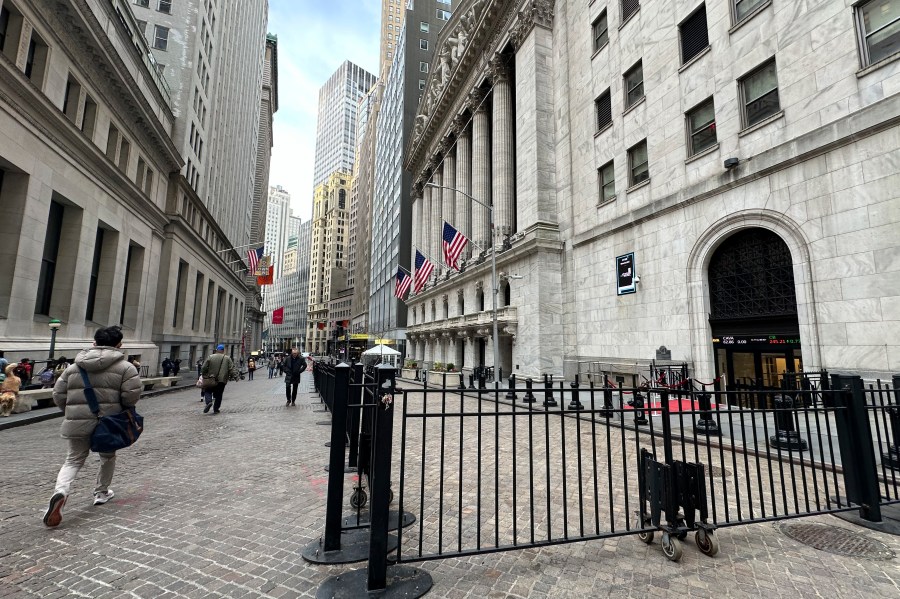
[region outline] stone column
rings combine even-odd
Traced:
[[[509,66],[501,55],[497,55],[490,62],[490,70],[493,83],[492,137],[492,196],[494,211],[494,221],[493,242],[495,247],[501,247],[505,237],[514,233],[515,211],[515,156],[514,151],[515,129]]]
[[[444,158],[444,169],[443,178],[445,186],[455,188],[457,168],[456,159],[456,154],[452,146],[448,144],[448,148]],[[460,226],[456,221],[456,193],[445,188],[443,195],[443,201],[442,216],[443,220],[449,223],[459,230]],[[443,224],[439,224],[441,235],[442,237],[442,232]],[[439,255],[443,256],[442,249]]]
[[[483,90],[477,89],[472,92],[469,97],[470,106],[474,113],[473,121],[472,146],[472,196],[486,205],[491,205],[490,121],[485,98],[486,94]],[[489,210],[473,202],[472,209],[473,220],[472,233],[472,241],[481,248],[486,249],[489,245],[490,234],[489,230],[490,220]]]
[[[471,136],[468,122],[462,116],[457,116],[454,124],[456,128],[457,140],[455,147],[455,157],[456,175],[455,188],[461,192],[456,194],[455,213],[455,227],[468,237],[472,239],[472,202],[463,193],[471,195],[472,191],[471,186]],[[463,257],[467,258],[471,255],[472,249],[471,245],[467,245],[463,253]]]
[[[431,219],[432,209],[432,201],[434,189],[430,187],[426,186],[423,191],[424,194],[419,231],[420,238],[417,248],[421,251],[426,253],[429,251],[431,240],[429,223]],[[425,180],[430,181],[430,174]],[[414,251],[413,256],[416,256]]]
[[[439,188],[432,188],[432,212],[430,221],[426,224],[430,229],[430,235],[431,243],[428,251],[430,255],[430,259],[435,263],[435,275],[440,271],[441,259],[441,237],[443,210],[443,199],[447,191]],[[433,179],[434,184],[440,186],[444,186],[444,161],[440,160],[437,165],[434,172]]]
[[[421,245],[423,210],[423,189],[421,181],[417,181],[414,185],[413,189],[412,222],[412,244],[409,267],[412,272],[415,262],[415,256],[416,248]]]

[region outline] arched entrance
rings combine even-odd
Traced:
[[[716,376],[723,379],[730,390],[754,388],[780,388],[784,373],[802,371],[801,349],[792,256],[786,243],[775,233],[767,229],[755,227],[737,231],[722,242],[711,258],[708,269],[709,291],[709,322],[713,336]]]

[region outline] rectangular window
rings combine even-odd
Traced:
[[[624,76],[625,98],[625,107],[626,109],[632,106],[639,100],[644,97],[644,91],[642,65],[642,61],[640,59]]]
[[[152,197],[153,184],[154,180],[154,172],[151,168],[147,168],[145,174],[143,188],[144,192],[148,197]]]
[[[188,270],[188,266],[186,262],[179,260],[176,284],[175,307],[172,316],[172,328],[178,328],[183,325],[183,320],[186,298]]]
[[[95,239],[95,245],[92,262],[91,273],[89,283],[88,298],[85,319],[93,322],[95,310],[100,268],[103,245],[104,232],[103,228],[98,227]]]
[[[121,308],[119,320],[119,324],[129,328],[136,328],[142,283],[142,270],[144,258],[144,248],[132,242],[129,246],[127,256]]]
[[[0,52],[3,52],[9,28],[10,18],[10,11],[5,7],[0,7]],[[426,27],[425,31],[427,31]]]
[[[863,65],[867,66],[878,62],[900,51],[900,0],[869,0],[856,7],[860,33],[863,58]]]
[[[147,21],[142,20],[138,19],[137,22],[139,32],[142,37],[146,36],[147,22]]]
[[[601,131],[612,122],[611,105],[611,99],[610,90],[608,90],[595,100],[595,106],[597,123],[596,127],[597,131]]]
[[[626,22],[633,14],[639,10],[640,6],[640,0],[621,0],[622,16],[622,23]]]
[[[119,135],[118,129],[112,124],[110,124],[108,132],[106,151],[106,155],[111,161],[115,162],[116,158],[116,153],[119,141],[118,139]]]
[[[139,156],[135,181],[137,186],[142,189],[143,184],[144,174],[146,169],[146,165],[144,161],[143,157]]]
[[[692,156],[714,146],[717,142],[714,103],[712,98],[711,98],[690,111],[686,114],[689,139],[688,155]]]
[[[64,95],[62,111],[69,120],[75,124],[77,120],[81,89],[81,85],[73,77],[69,76],[66,85]]]
[[[145,7],[149,7],[149,0],[134,0],[134,4],[138,6]]]
[[[436,11],[436,15],[437,19],[445,21],[449,20],[451,16],[450,12],[445,10],[437,9]]]
[[[420,62],[420,72],[424,73],[428,73],[429,65],[429,63],[425,62]]]
[[[86,96],[85,101],[81,126],[82,132],[90,139],[92,139],[94,134],[97,116],[97,104],[90,96]]]
[[[42,255],[35,309],[35,314],[50,315],[52,296],[56,273],[56,268],[62,231],[63,220],[65,209],[61,203],[51,201]]]
[[[425,33],[429,32],[429,23],[425,22],[420,22],[420,31]]]
[[[32,31],[31,38],[28,48],[25,69],[25,74],[37,87],[42,88],[47,62],[49,50],[47,46],[36,32]]]
[[[739,81],[743,106],[743,122],[745,129],[779,112],[780,105],[777,82],[776,64],[774,58]]]
[[[593,50],[595,52],[597,51],[608,43],[608,34],[607,13],[605,9],[592,24]]]
[[[167,50],[167,46],[169,33],[169,28],[158,25],[156,24],[155,29],[153,47],[160,50],[165,51]]]
[[[736,24],[752,13],[755,9],[770,0],[733,0],[734,22]]]
[[[169,14],[171,14],[171,0],[159,0],[158,7],[158,12]]]
[[[636,185],[649,179],[647,143],[646,138],[628,150],[629,167],[630,175],[630,186]]]
[[[421,50],[428,50],[428,40],[424,39],[420,39],[420,43],[419,45]]]
[[[127,139],[122,136],[119,149],[118,161],[117,163],[119,167],[123,172],[127,171],[130,155],[130,144]]]
[[[426,85],[426,84],[425,80],[421,80],[420,78],[419,83],[419,90],[424,90]]]
[[[598,169],[599,193],[599,198],[601,204],[615,200],[616,195],[614,173],[614,161],[610,162]]]
[[[709,46],[706,12],[705,4],[701,4],[697,10],[681,23],[680,27],[681,47],[681,58],[682,64],[686,63],[699,54]]]
[[[200,319],[202,303],[202,296],[204,280],[204,276],[197,272],[195,286],[195,292],[193,302],[193,307],[192,322],[191,326],[192,330],[197,330]]]

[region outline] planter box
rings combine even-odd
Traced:
[[[411,369],[403,368],[401,371],[401,378],[412,380],[416,380],[417,376],[417,369]]]
[[[428,384],[440,387],[443,385],[446,377],[446,384],[447,388],[456,388],[459,386],[461,374],[460,372],[440,372],[428,371]]]

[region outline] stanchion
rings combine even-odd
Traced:
[[[711,394],[707,392],[706,385],[703,385],[703,392],[697,395],[697,401],[700,413],[700,417],[694,425],[695,432],[700,434],[720,436],[722,434],[718,423],[713,416],[711,404]],[[693,385],[693,381],[687,380],[690,387],[690,394],[693,410],[693,398],[694,392]]]
[[[515,390],[516,388],[516,378],[514,373],[509,376],[509,389],[504,399],[515,401],[517,399],[517,395]]]
[[[474,373],[473,373],[469,375],[469,385],[468,389],[473,390],[476,388],[474,383],[475,377]]]
[[[603,395],[603,407],[599,412],[600,416],[604,418],[611,418],[613,415],[613,405],[612,398],[613,394],[611,381],[604,374]]]
[[[580,375],[576,374],[575,379],[570,385],[572,389],[572,398],[568,407],[569,410],[583,410],[584,408],[580,401],[579,396],[579,376]]]
[[[523,403],[535,403],[536,399],[532,391],[533,386],[533,382],[530,377],[525,379],[526,391],[523,397]]]
[[[555,407],[558,405],[554,397],[553,392],[552,375],[548,378],[547,373],[542,376],[544,377],[545,397],[543,404],[544,407]]]
[[[776,395],[773,397],[776,434],[769,438],[769,445],[775,448],[801,452],[808,450],[808,443],[800,437],[794,422],[796,415],[793,397],[785,393]]]

